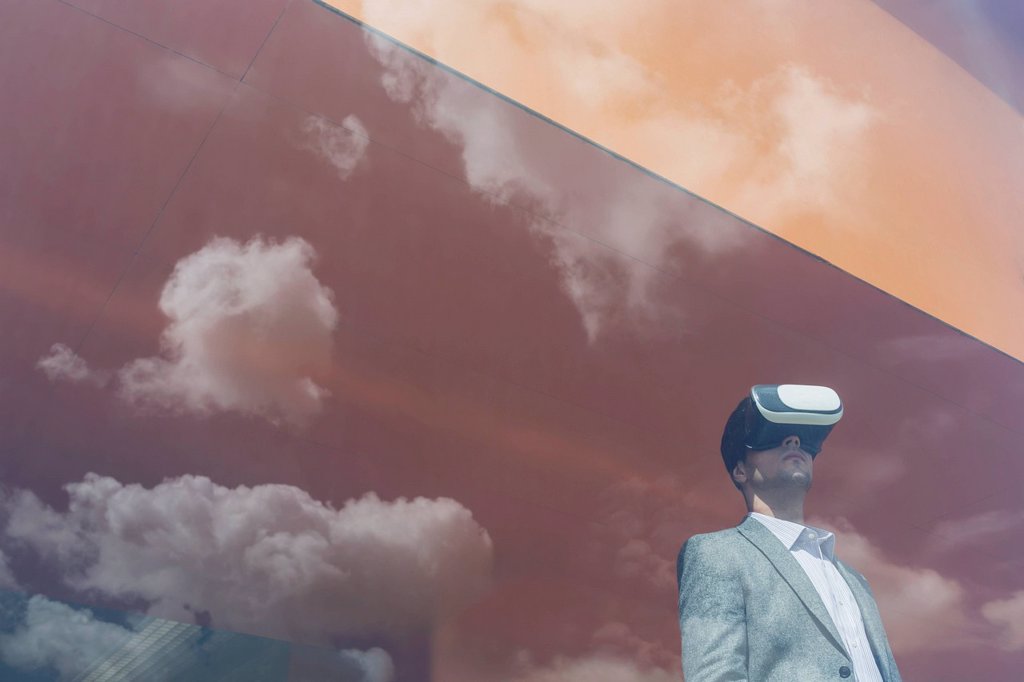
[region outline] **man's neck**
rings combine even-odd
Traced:
[[[763,514],[767,516],[804,525],[803,497],[775,500],[766,500],[755,494],[752,499],[748,501],[748,510]]]

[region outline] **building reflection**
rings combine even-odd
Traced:
[[[315,680],[335,680],[339,682],[377,682],[394,678],[390,657],[380,649],[361,650],[314,647],[190,624],[102,609],[88,609],[38,595],[32,596],[7,590],[0,595],[0,678],[7,680],[78,682],[165,681],[311,682]]]

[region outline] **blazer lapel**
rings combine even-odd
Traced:
[[[851,590],[860,610],[866,633],[874,656],[880,667],[888,667],[884,633],[884,629],[873,598],[855,573],[841,561],[836,559],[836,566]],[[882,672],[885,679],[890,679],[890,672],[886,670]]]
[[[753,517],[748,517],[736,528],[740,533],[764,554],[793,590],[805,606],[827,632],[839,650],[846,653],[839,634],[820,597],[801,566],[774,534]]]

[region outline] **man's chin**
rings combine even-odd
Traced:
[[[812,482],[812,478],[809,473],[802,471],[795,471],[785,481],[786,485],[806,490],[810,489]]]

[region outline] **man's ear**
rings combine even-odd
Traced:
[[[741,460],[735,464],[731,474],[733,479],[736,484],[743,484],[747,479],[747,473],[745,469],[745,462]]]

